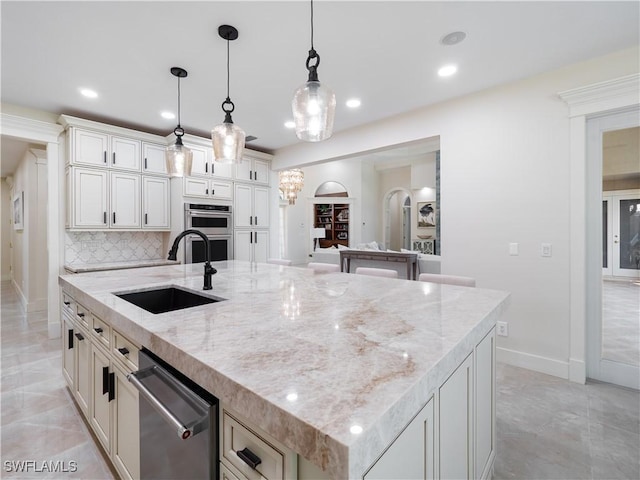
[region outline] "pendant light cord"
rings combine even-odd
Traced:
[[[229,48],[229,44],[230,44],[229,38],[227,38],[227,100],[230,100],[229,89],[230,91],[230,56],[229,52],[230,52]]]
[[[310,17],[311,21],[311,50],[314,50],[314,41],[313,43],[314,35],[314,15],[313,4],[313,0],[311,0],[311,13]]]
[[[178,96],[177,94],[178,102],[178,127],[180,127],[181,123],[181,118],[180,114],[181,110],[180,104],[181,106],[180,97],[180,78],[178,75]]]

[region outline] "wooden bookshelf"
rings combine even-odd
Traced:
[[[325,228],[325,239],[319,239],[319,247],[326,248],[339,244],[349,247],[349,204],[316,204],[314,208],[314,226],[317,228]]]

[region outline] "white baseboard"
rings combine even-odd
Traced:
[[[569,359],[569,380],[578,383],[585,384],[586,380],[586,366],[585,362],[581,360]]]
[[[507,349],[498,347],[496,350],[496,359],[501,362],[511,365],[547,374],[566,379],[569,379],[569,363],[545,357]]]
[[[13,287],[18,297],[18,299],[25,312],[27,311],[27,304],[28,304],[27,300],[18,284],[17,284],[13,278],[12,277],[11,282]]]
[[[48,306],[48,302],[46,298],[42,299],[36,299],[38,300],[28,302],[26,306],[26,312],[30,313],[33,312],[43,311],[47,310]]]

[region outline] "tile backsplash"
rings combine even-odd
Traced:
[[[162,249],[163,243],[162,233],[156,232],[112,232],[93,231],[89,232],[65,232],[65,264],[69,265],[86,264],[94,264],[118,262],[141,260],[150,260],[159,259],[164,257]]]

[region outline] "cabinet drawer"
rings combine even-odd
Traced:
[[[72,297],[67,294],[63,292],[62,295],[62,311],[68,314],[71,319],[75,318],[76,312],[76,304]]]
[[[223,418],[222,457],[250,480],[258,480],[264,478],[268,480],[284,479],[285,459],[285,454],[246,427],[226,411],[223,411]],[[253,455],[259,459],[260,463],[254,469],[238,455],[238,451],[250,451],[249,456]]]
[[[124,336],[114,329],[112,339],[112,351],[115,358],[125,366],[125,370],[134,371],[138,369],[138,348]]]
[[[75,317],[79,324],[83,326],[88,330],[89,328],[90,312],[85,307],[78,303],[76,303],[76,313]]]
[[[96,316],[92,315],[92,322],[91,333],[93,338],[98,340],[99,342],[108,349],[110,344],[111,333],[111,329],[110,325],[104,322]]]
[[[220,462],[220,480],[240,480],[230,469],[226,467],[224,463]]]

